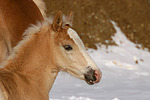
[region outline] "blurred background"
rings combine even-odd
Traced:
[[[73,27],[79,34],[85,44],[86,47],[97,49],[97,48],[94,43],[101,43],[107,45],[115,45],[114,41],[112,41],[111,36],[117,31],[115,31],[113,26],[110,21],[112,20],[116,22],[123,32],[124,32],[128,39],[132,41],[137,44],[140,44],[142,48],[148,48],[150,51],[150,0],[43,0],[46,2],[47,10],[47,14],[48,16],[52,16],[56,14],[59,10],[62,10],[64,14],[68,15],[68,13],[72,10],[74,15],[73,20]]]
[[[88,49],[87,51],[99,67],[103,74],[102,79],[100,83],[94,86],[89,86],[83,81],[68,76],[61,73],[58,76],[52,89],[50,93],[50,100],[150,100],[150,38],[150,0],[43,0],[46,2],[47,10],[47,16],[54,16],[61,9],[65,15],[68,15],[70,11],[73,11],[73,27],[78,33],[85,45]]]

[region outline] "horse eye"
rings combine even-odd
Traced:
[[[64,49],[67,50],[72,50],[73,49],[70,45],[66,45],[62,47],[66,48]]]

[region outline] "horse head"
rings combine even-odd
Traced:
[[[68,17],[67,17],[65,21],[63,20],[61,11],[57,13],[53,21],[52,26],[52,30],[53,30],[55,34],[54,35],[54,42],[53,46],[55,58],[55,63],[58,68],[63,71],[67,72],[76,77],[82,80],[85,80],[88,84],[93,85],[91,84],[97,83],[100,81],[102,74],[100,70],[92,59],[86,51],[85,47],[82,41],[75,30],[73,29],[69,23],[71,23],[72,17],[72,13],[70,13]]]

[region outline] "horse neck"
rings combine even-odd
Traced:
[[[50,90],[58,73],[58,70],[53,61],[54,61],[52,46],[54,46],[50,43],[53,43],[53,37],[48,32],[49,30],[42,32],[42,29],[40,32],[33,34],[30,36],[28,41],[24,41],[26,42],[19,44],[21,45],[15,48],[17,49],[15,53],[17,53],[14,58],[8,60],[8,65],[5,66],[5,68],[14,72],[18,75],[20,74],[27,78],[31,83],[37,83],[34,85],[38,87],[37,88],[41,87],[41,90],[46,91],[48,94]]]

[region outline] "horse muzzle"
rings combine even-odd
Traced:
[[[99,82],[101,80],[102,74],[100,70],[94,70],[90,67],[87,68],[91,68],[86,72],[88,73],[84,74],[85,82],[86,80],[87,84],[92,85]]]

